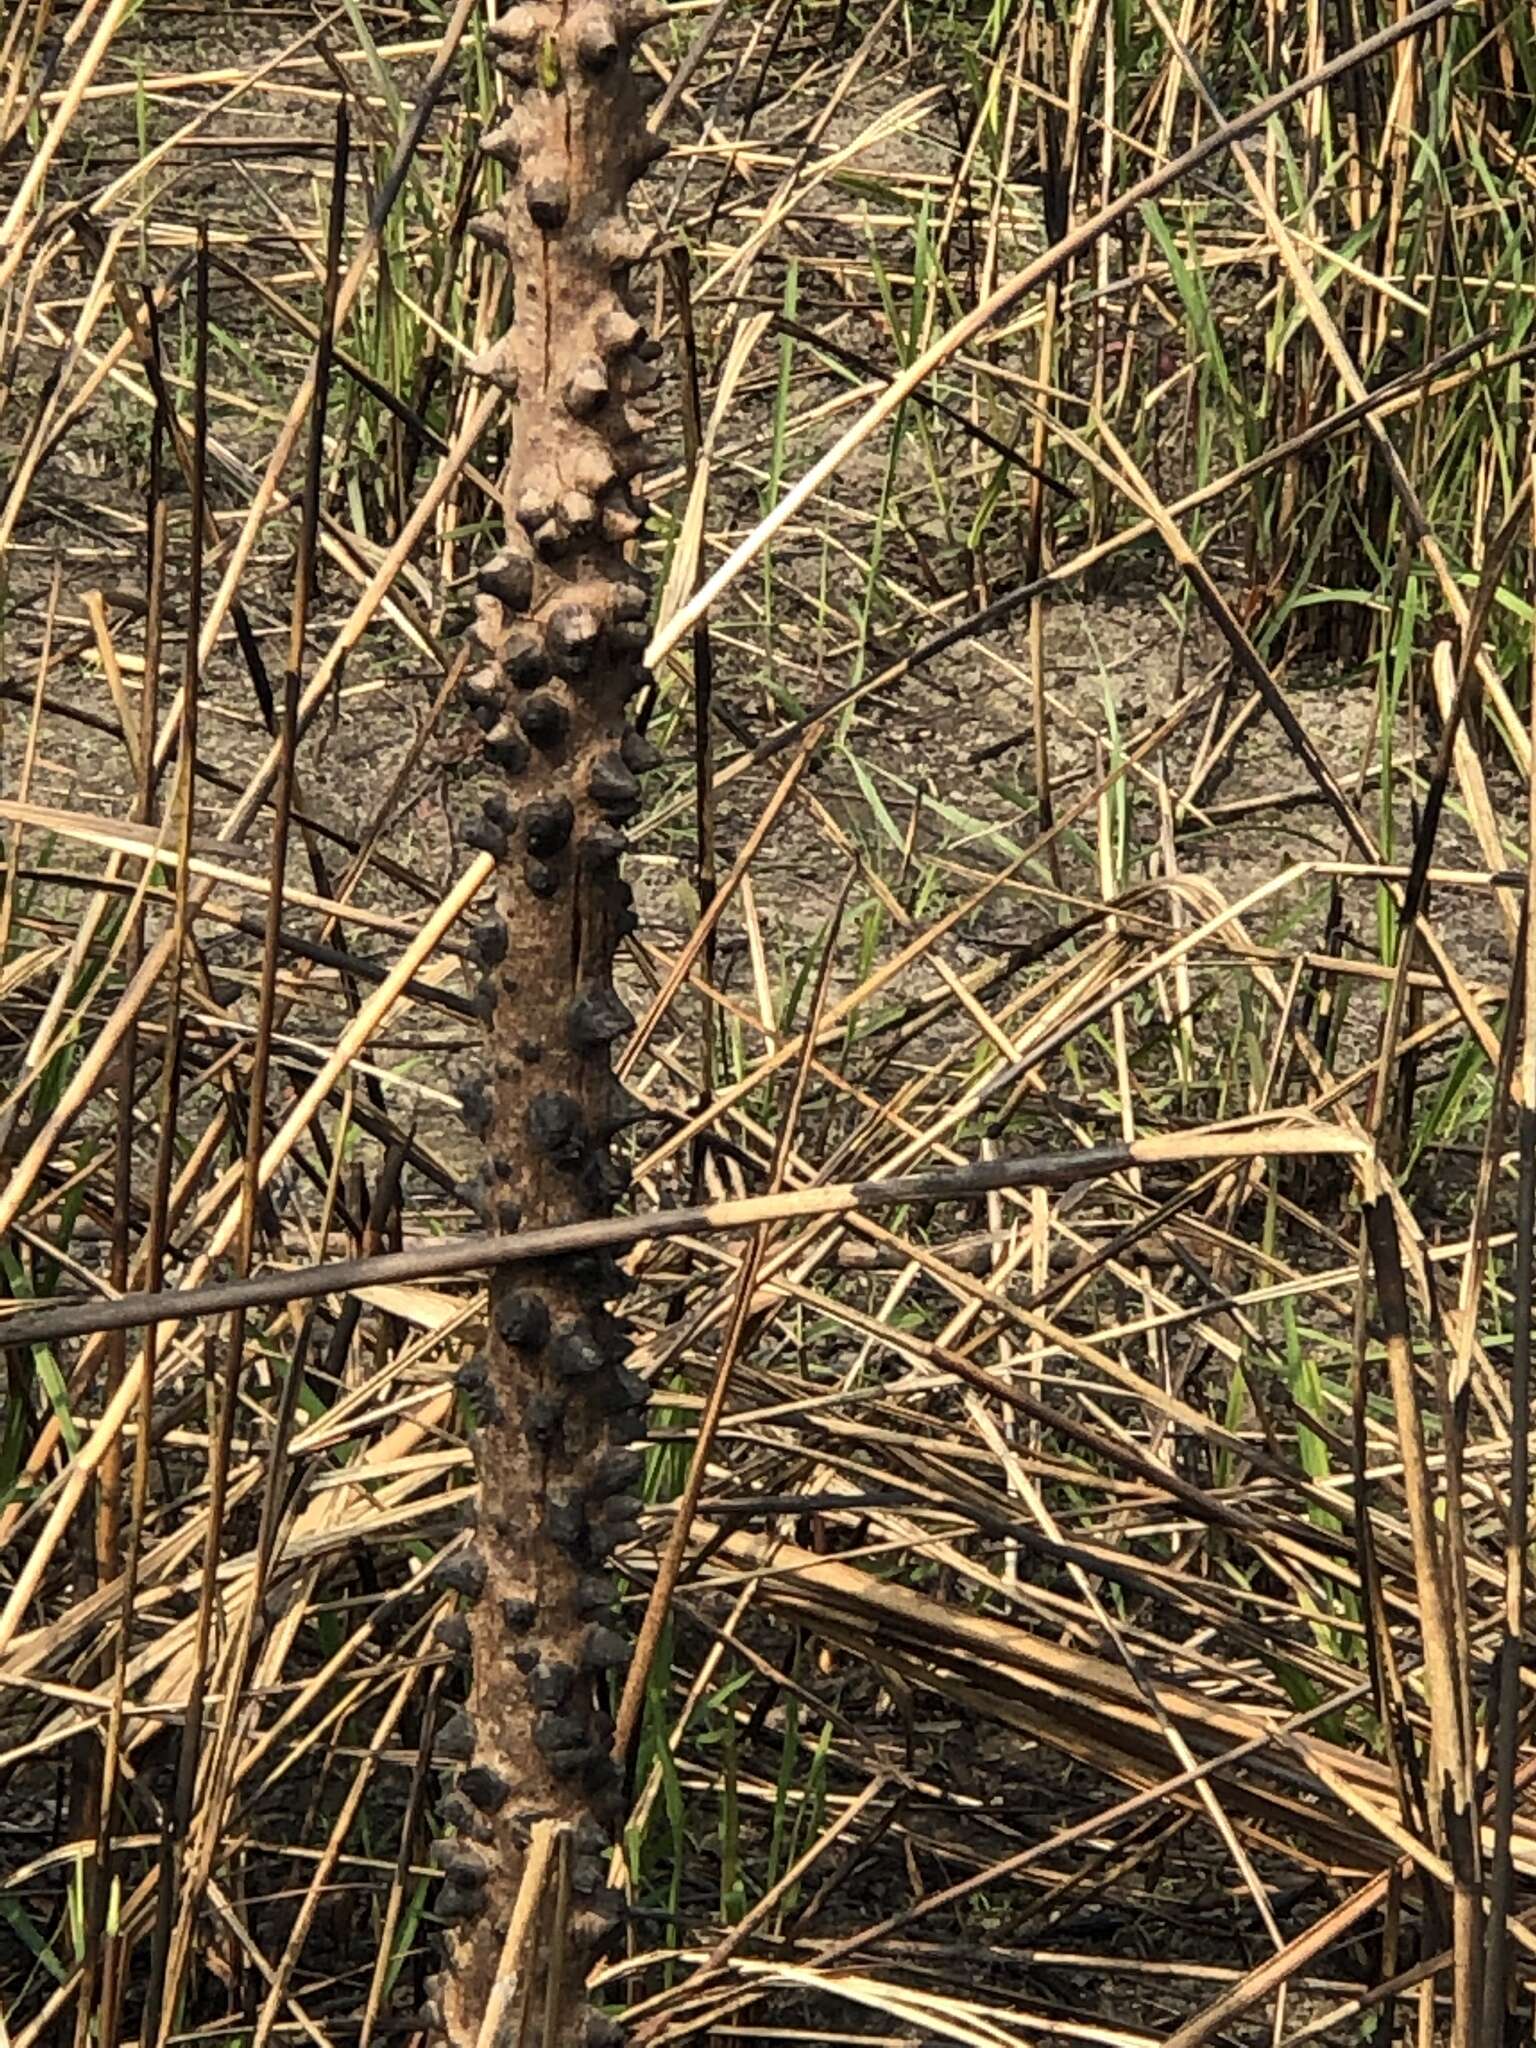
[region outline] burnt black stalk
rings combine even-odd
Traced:
[[[481,1178],[470,1191],[487,1229],[504,1232],[607,1215],[627,1190],[613,1144],[636,1110],[612,1071],[612,1049],[633,1023],[614,987],[615,952],[636,921],[621,863],[650,753],[626,713],[644,683],[650,588],[633,555],[649,509],[640,487],[660,354],[632,304],[628,281],[648,242],[628,219],[629,190],[662,153],[645,124],[651,97],[634,64],[637,43],[666,10],[625,0],[537,0],[504,13],[489,30],[510,104],[481,146],[508,173],[504,201],[471,223],[475,237],[508,265],[516,305],[511,328],[475,367],[514,407],[502,545],[480,570],[464,703],[481,736],[480,799],[464,836],[498,860],[494,910],[475,936],[488,1065],[460,1088],[467,1127],[484,1148]],[[455,2048],[507,2037],[536,2048],[600,2048],[622,2034],[586,1997],[589,1971],[621,1938],[621,1900],[605,1880],[624,1799],[607,1702],[628,1650],[614,1602],[613,1557],[635,1534],[647,1388],[629,1366],[620,1269],[605,1253],[520,1269],[492,1281],[487,1346],[459,1374],[476,1450],[481,1502],[474,1534],[439,1581],[464,1604],[441,1640],[470,1664],[468,1708],[437,1733],[437,1762],[454,1772],[435,1908],[450,1927],[447,1968],[432,1987],[428,2026]]]

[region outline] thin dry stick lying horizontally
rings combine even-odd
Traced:
[[[304,1267],[228,1282],[44,1310],[27,1310],[0,1320],[0,1338],[7,1344],[54,1343],[85,1334],[302,1300],[346,1288],[443,1278],[643,1242],[713,1231],[730,1232],[784,1220],[838,1215],[872,1208],[968,1199],[997,1189],[1070,1186],[1144,1166],[1255,1158],[1362,1156],[1367,1149],[1357,1136],[1319,1125],[1279,1123],[1264,1127],[1153,1135],[1060,1155],[1004,1155],[965,1167],[817,1187],[677,1209],[622,1214],[508,1236],[468,1237],[370,1258]]]

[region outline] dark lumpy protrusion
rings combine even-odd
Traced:
[[[653,131],[645,130],[636,140],[631,165],[631,176],[635,179],[642,177],[669,154],[671,145],[668,139]]]
[[[637,354],[625,367],[624,383],[628,396],[642,398],[655,391],[661,382],[662,374],[658,366]]]
[[[600,1382],[600,1391],[609,1412],[616,1414],[645,1410],[648,1406],[650,1397],[649,1384],[629,1366],[620,1364]]]
[[[531,480],[520,493],[514,511],[514,516],[518,524],[530,535],[551,521],[555,515],[555,485],[551,483],[543,485]]]
[[[530,219],[543,233],[554,233],[563,228],[569,216],[570,198],[568,186],[562,178],[549,176],[530,179],[526,192],[526,203]]]
[[[530,1700],[539,1710],[554,1710],[564,1707],[575,1689],[576,1673],[572,1665],[560,1659],[540,1658],[526,1678]]]
[[[489,971],[502,963],[507,956],[509,940],[505,920],[499,917],[491,917],[476,926],[471,936],[470,951],[475,963],[484,970]]]
[[[545,1301],[537,1294],[527,1290],[511,1290],[497,1297],[493,1313],[498,1336],[518,1350],[537,1351],[548,1340],[551,1317]]]
[[[515,171],[521,159],[523,142],[521,124],[515,116],[483,131],[480,145],[483,152],[510,171]]]
[[[614,1077],[610,1077],[594,1127],[596,1134],[605,1141],[611,1140],[627,1129],[651,1119],[656,1113]]]
[[[484,1887],[465,1887],[452,1882],[444,1882],[435,1900],[435,1910],[438,1917],[449,1924],[460,1925],[478,1916],[484,1911],[487,1901],[487,1894]]]
[[[532,55],[539,33],[539,18],[531,6],[519,4],[510,8],[487,26],[486,33],[489,39],[500,48]]]
[[[549,1361],[552,1368],[563,1379],[569,1381],[583,1380],[601,1371],[605,1362],[603,1351],[589,1330],[579,1323],[563,1330],[550,1346]]]
[[[607,1213],[628,1194],[632,1181],[631,1169],[623,1159],[614,1157],[603,1146],[595,1146],[580,1166],[581,1185],[588,1198],[600,1213]]]
[[[509,776],[521,775],[527,769],[530,759],[530,748],[517,722],[503,715],[486,732],[482,747],[485,758]]]
[[[641,807],[641,794],[637,780],[618,752],[599,757],[591,766],[588,777],[588,790],[593,802],[611,821],[624,822],[636,815]]]
[[[609,1752],[612,1730],[604,1721],[601,1733],[588,1742],[550,1757],[550,1766],[555,1775],[579,1783],[593,1803],[601,1802],[606,1809],[615,1810],[617,1803],[613,1796],[619,1782],[619,1773]]]
[[[434,1746],[435,1754],[450,1761],[468,1762],[473,1757],[476,1730],[473,1720],[467,1712],[459,1711],[448,1718],[439,1731]]]
[[[458,1368],[454,1376],[456,1386],[466,1399],[476,1423],[483,1426],[502,1421],[503,1415],[488,1362],[483,1356],[477,1355]]]
[[[597,825],[584,834],[579,844],[578,855],[582,865],[590,872],[603,873],[614,868],[629,848],[629,838],[618,828],[607,825]]]
[[[511,1795],[511,1785],[497,1772],[487,1765],[474,1765],[462,1773],[458,1781],[459,1788],[471,1803],[483,1814],[496,1814]]]
[[[569,731],[570,717],[567,708],[558,698],[544,691],[536,691],[523,702],[517,714],[521,726],[529,741],[542,751],[552,751],[563,743]]]
[[[573,677],[583,676],[589,668],[601,636],[601,624],[590,606],[580,603],[568,603],[556,607],[548,619],[546,642],[550,657],[559,673]]]
[[[500,213],[494,209],[488,209],[470,218],[467,224],[467,230],[471,237],[502,256],[508,256],[511,252],[511,246],[505,222]]]
[[[660,751],[652,741],[636,727],[631,725],[626,728],[621,741],[621,756],[626,766],[637,775],[644,774],[659,766],[663,757]]]
[[[602,1452],[593,1471],[591,1493],[599,1498],[632,1492],[641,1482],[645,1467],[645,1454],[627,1446],[611,1446]]]
[[[539,1749],[550,1758],[584,1749],[588,1745],[589,1727],[586,1717],[572,1713],[552,1712],[537,1717],[533,1736]]]
[[[548,680],[551,670],[542,635],[536,628],[528,627],[516,633],[502,654],[501,664],[509,680],[519,689],[530,690]]]
[[[457,1788],[445,1794],[439,1805],[439,1815],[444,1825],[453,1828],[476,1842],[489,1843],[494,1839],[494,1831],[484,1817]]]
[[[600,986],[587,989],[575,998],[568,1013],[568,1036],[572,1047],[579,1051],[602,1050],[633,1032],[635,1019],[612,986]]]
[[[526,1439],[534,1448],[546,1452],[553,1449],[560,1437],[563,1425],[566,1401],[563,1393],[537,1389],[525,1401],[522,1412],[523,1426]]]
[[[624,499],[621,491],[610,496],[603,508],[602,525],[605,538],[620,548],[639,536],[643,522],[637,517]],[[615,460],[616,473],[620,466]]]
[[[569,841],[574,828],[575,816],[574,809],[568,797],[561,796],[529,803],[523,817],[525,844],[533,855],[546,859],[562,851]]]
[[[482,814],[470,816],[466,822],[463,835],[466,843],[477,850],[488,854],[498,861],[504,860],[508,850],[507,834],[504,829]]]
[[[567,1272],[572,1283],[586,1300],[606,1303],[617,1302],[635,1291],[640,1283],[606,1250],[571,1255],[567,1263]]]
[[[586,420],[599,411],[608,399],[610,388],[608,373],[600,359],[592,358],[578,364],[568,380],[563,395],[566,409],[575,419]]]
[[[534,1624],[537,1618],[537,1607],[532,1599],[522,1596],[509,1596],[502,1601],[502,1616],[504,1625],[509,1633],[520,1635],[526,1633]]]
[[[471,1637],[467,1620],[461,1615],[456,1614],[440,1618],[435,1624],[433,1632],[435,1641],[452,1656],[461,1657],[467,1656],[471,1648]]]
[[[506,554],[496,557],[477,574],[477,586],[483,594],[493,597],[514,613],[525,612],[531,604],[534,586],[534,570],[532,562],[526,556]]]
[[[543,1526],[548,1539],[569,1555],[578,1556],[584,1554],[587,1534],[587,1516],[586,1505],[580,1488],[575,1486],[552,1486],[546,1490],[543,1506]]]
[[[452,1839],[434,1844],[434,1855],[449,1882],[467,1889],[476,1889],[484,1886],[489,1880],[491,1865],[486,1856],[477,1848]]]
[[[645,334],[645,328],[638,318],[620,303],[613,303],[600,315],[597,324],[597,344],[607,359],[611,360],[634,349]]]
[[[459,1081],[455,1087],[463,1121],[472,1135],[483,1138],[488,1132],[493,1119],[494,1107],[490,1092],[482,1076],[470,1076]]]
[[[439,1561],[433,1568],[431,1576],[435,1590],[454,1592],[472,1600],[478,1599],[484,1590],[487,1578],[486,1560],[476,1550],[465,1550]]]
[[[533,1144],[556,1165],[569,1170],[576,1170],[582,1164],[587,1144],[585,1123],[581,1105],[569,1094],[559,1091],[547,1091],[535,1096],[527,1109],[527,1128]]]
[[[465,705],[473,711],[490,710],[494,716],[501,703],[501,694],[495,670],[480,670],[465,678],[460,685],[460,695]]]
[[[604,1500],[589,1524],[589,1539],[594,1556],[608,1558],[640,1536],[639,1517],[643,1504],[636,1496],[620,1494]]]
[[[575,1590],[574,1601],[577,1613],[585,1618],[610,1612],[617,1598],[617,1582],[611,1574],[604,1572],[586,1573],[579,1579]]]
[[[593,6],[582,14],[577,24],[576,43],[578,62],[590,75],[599,76],[611,69],[619,57],[621,44],[614,16],[603,6]]]
[[[581,1650],[581,1660],[584,1670],[596,1673],[606,1673],[628,1666],[632,1656],[632,1646],[628,1638],[609,1626],[598,1624],[588,1629],[583,1639]]]
[[[644,653],[649,641],[649,629],[644,619],[616,620],[609,628],[610,642],[616,651],[624,656],[637,657]]]

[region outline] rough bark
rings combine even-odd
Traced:
[[[483,735],[483,801],[465,836],[499,859],[495,914],[477,933],[489,1067],[460,1088],[467,1124],[486,1147],[477,1201],[490,1228],[563,1223],[610,1212],[627,1181],[610,1148],[633,1111],[612,1071],[611,1048],[632,1023],[613,985],[615,951],[635,920],[620,862],[650,751],[625,714],[642,681],[649,590],[630,555],[648,509],[639,489],[657,351],[631,307],[627,276],[646,246],[626,215],[628,190],[659,153],[644,124],[648,94],[632,63],[637,40],[665,11],[613,0],[538,0],[507,12],[490,30],[512,104],[482,147],[509,172],[505,201],[472,225],[511,268],[515,323],[478,370],[516,399],[504,543],[480,574],[466,706]],[[517,1270],[491,1287],[488,1348],[459,1374],[474,1420],[481,1507],[473,1540],[443,1571],[467,1606],[445,1631],[472,1659],[469,1707],[438,1738],[459,1765],[437,1911],[455,1926],[432,2017],[453,2047],[594,2048],[620,2034],[584,1997],[589,1967],[619,1937],[619,1898],[606,1888],[606,1851],[622,1816],[621,1776],[611,1756],[610,1683],[628,1655],[615,1610],[611,1557],[635,1532],[646,1390],[628,1366],[619,1268],[606,1256]]]

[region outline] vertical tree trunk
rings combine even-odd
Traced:
[[[632,1108],[611,1070],[611,1047],[632,1023],[612,984],[616,947],[635,920],[619,865],[649,749],[626,722],[625,706],[642,682],[649,602],[644,578],[626,556],[649,509],[637,489],[657,353],[628,303],[627,274],[646,242],[627,222],[627,191],[660,152],[644,126],[645,89],[631,65],[635,41],[663,12],[617,0],[540,0],[513,8],[490,30],[515,104],[482,145],[510,173],[506,201],[473,226],[509,262],[516,298],[514,326],[479,369],[517,400],[504,545],[481,573],[467,703],[482,732],[487,795],[466,836],[500,860],[495,916],[477,933],[490,1071],[461,1088],[467,1124],[486,1143],[482,1204],[492,1228],[568,1222],[609,1211],[627,1182],[609,1150]],[[619,2031],[584,2000],[587,1969],[618,1930],[618,1899],[605,1888],[604,1856],[623,1811],[606,1691],[629,1648],[616,1626],[609,1558],[635,1532],[646,1388],[627,1366],[618,1268],[607,1258],[525,1269],[492,1287],[488,1350],[460,1375],[475,1411],[481,1509],[474,1543],[447,1578],[470,1599],[471,1709],[444,1737],[461,1762],[438,1909],[456,1925],[438,2007],[452,2048],[516,2041],[528,2048],[596,2048]]]

